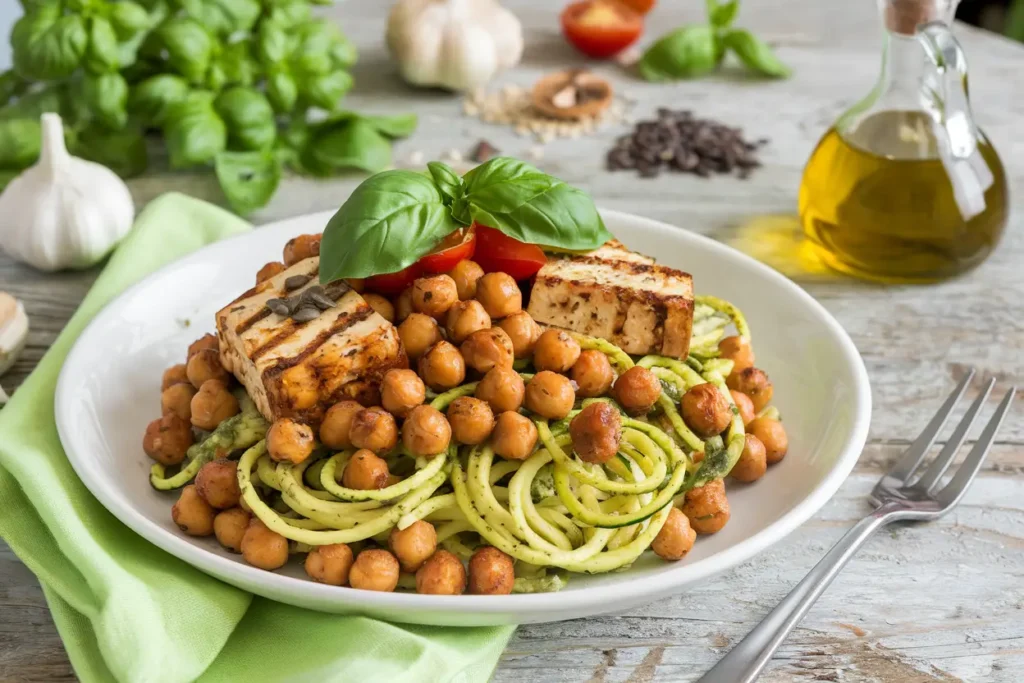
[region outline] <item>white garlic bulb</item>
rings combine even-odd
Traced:
[[[46,113],[42,115],[42,141],[39,161],[7,185],[0,197],[0,247],[14,258],[46,271],[88,267],[103,259],[130,230],[134,216],[134,204],[127,186],[114,172],[99,164],[71,156],[65,147],[62,122],[58,114]]]
[[[0,291],[0,375],[7,371],[13,364],[25,346],[28,332],[28,319],[23,304],[8,293]],[[0,386],[0,406],[7,401],[7,395]]]

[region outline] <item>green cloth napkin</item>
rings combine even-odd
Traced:
[[[364,617],[325,614],[273,602],[224,584],[146,542],[108,513],[77,478],[62,449],[55,426],[53,402],[58,373],[69,350],[90,319],[118,293],[158,267],[214,241],[250,229],[249,224],[217,207],[178,194],[168,194],[151,202],[138,218],[134,230],[117,250],[70,322],[35,370],[0,413],[0,535],[38,577],[76,673],[83,681],[245,681],[474,682],[488,680],[514,627],[459,629],[391,624]]]

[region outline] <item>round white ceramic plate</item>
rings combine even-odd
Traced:
[[[183,361],[188,343],[214,328],[214,312],[253,284],[255,271],[264,263],[279,259],[284,242],[294,235],[321,231],[332,214],[322,213],[291,219],[209,246],[152,274],[108,305],[85,330],[68,357],[59,379],[55,408],[60,437],[75,470],[96,498],[126,525],[162,549],[227,582],[275,600],[329,612],[356,612],[396,621],[443,625],[472,625],[553,621],[615,611],[675,593],[698,581],[709,580],[782,539],[810,517],[834,494],[857,460],[867,436],[871,395],[864,366],[851,340],[827,311],[796,285],[769,268],[717,242],[662,223],[612,211],[604,211],[608,228],[630,247],[693,274],[697,291],[726,298],[743,308],[751,327],[758,365],[769,372],[791,444],[787,457],[752,486],[728,482],[731,518],[723,532],[700,538],[684,562],[666,563],[649,553],[627,571],[595,576],[573,576],[567,588],[555,594],[453,597],[371,592],[323,585],[307,580],[297,560],[275,574],[252,567],[220,547],[214,539],[185,537],[171,521],[170,510],[175,496],[154,491],[146,480],[151,463],[140,447],[145,425],[158,416],[162,369]]]

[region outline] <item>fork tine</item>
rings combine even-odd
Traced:
[[[987,399],[995,383],[995,378],[990,378],[979,395],[966,412],[947,442],[934,461],[929,464],[927,470],[913,486],[918,489],[927,493],[938,483],[949,466],[955,458],[980,410]]]
[[[936,496],[939,502],[948,508],[956,504],[964,494],[979,470],[995,439],[1002,422],[1012,403],[1017,387],[1011,387],[1005,395],[969,454],[951,480]]]
[[[975,370],[971,368],[943,404],[935,415],[916,439],[907,449],[892,470],[886,475],[885,480],[891,478],[897,481],[896,485],[905,484],[916,470],[927,453],[975,374]]]

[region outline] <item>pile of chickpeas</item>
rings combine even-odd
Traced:
[[[636,365],[616,377],[606,353],[585,349],[566,331],[542,328],[522,307],[522,293],[513,277],[501,272],[485,273],[477,263],[464,259],[448,273],[420,278],[394,299],[364,290],[362,281],[348,281],[377,313],[395,325],[413,369],[393,369],[384,374],[374,406],[346,399],[329,407],[317,429],[287,417],[275,420],[266,434],[267,453],[275,462],[303,463],[320,444],[334,451],[356,449],[339,476],[342,487],[360,490],[383,489],[402,480],[390,471],[386,458],[401,443],[410,455],[429,459],[445,452],[450,444],[489,445],[498,456],[511,460],[526,460],[537,448],[538,434],[534,421],[520,410],[555,421],[567,417],[578,398],[611,396],[627,415],[644,416],[654,407],[663,387],[652,371]],[[306,557],[305,568],[311,579],[333,585],[388,591],[396,589],[401,572],[415,573],[417,592],[435,594],[508,594],[514,583],[513,559],[493,546],[479,547],[465,569],[457,556],[437,547],[436,529],[422,520],[390,534],[387,548],[366,547],[356,554],[345,543],[315,547]],[[167,465],[180,464],[193,440],[191,426],[209,430],[239,410],[229,390],[230,377],[219,362],[215,338],[209,335],[190,346],[188,364],[169,369],[164,376],[163,417],[148,426],[144,446],[148,455]],[[288,560],[288,542],[253,516],[240,496],[235,462],[221,457],[201,467],[194,484],[185,487],[171,514],[186,534],[215,537],[251,564],[272,571]],[[789,443],[780,421],[755,415],[771,400],[772,386],[765,373],[754,366],[754,354],[744,337],[728,337],[719,344],[721,356],[735,361],[727,384],[747,431],[745,448],[730,476],[740,482],[753,482],[784,457]],[[651,548],[665,560],[680,560],[692,548],[696,535],[718,532],[730,516],[723,479],[688,491],[680,508],[673,508]],[[620,412],[607,402],[593,402],[577,414],[568,426],[573,450],[584,462],[605,463],[617,454],[622,432]],[[730,404],[714,384],[700,384],[683,394],[679,414],[695,434],[705,439],[724,433],[734,417]],[[284,262],[266,264],[257,275],[258,283],[319,252],[319,235],[306,235],[287,243]],[[442,393],[469,381],[478,382],[472,396],[457,397],[443,413],[426,403],[427,389]],[[512,368],[516,359],[530,359],[536,374],[527,382]]]

